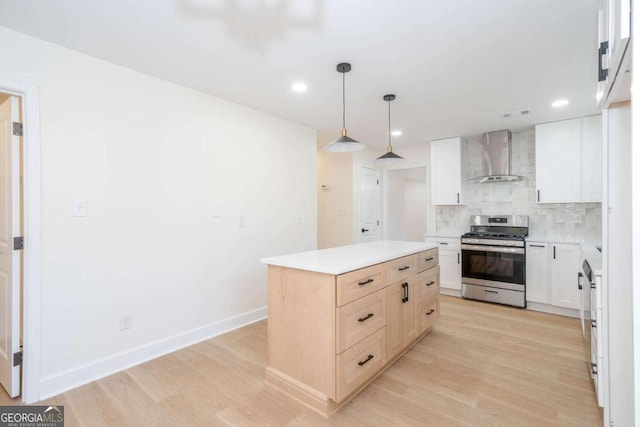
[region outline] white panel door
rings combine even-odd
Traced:
[[[575,119],[539,125],[535,126],[535,143],[537,199],[538,203],[581,203],[581,119]]]
[[[379,171],[362,166],[360,167],[359,182],[360,187],[359,192],[359,226],[358,230],[360,237],[359,241],[361,243],[379,240]]]
[[[551,304],[555,306],[579,310],[581,303],[581,296],[578,286],[578,272],[581,270],[579,245],[570,244],[554,244],[549,248],[552,252],[551,269]]]
[[[19,122],[19,101],[17,97],[9,97],[0,107],[0,199],[2,203],[0,210],[0,366],[0,382],[12,398],[20,395],[20,365],[14,367],[13,354],[20,351],[20,295],[21,251],[14,249],[14,237],[20,236],[21,228],[20,156],[20,137],[13,135],[13,122]]]
[[[548,304],[550,303],[549,292],[549,271],[548,267],[549,263],[548,249],[546,243],[527,243],[526,254],[526,297],[527,301]]]

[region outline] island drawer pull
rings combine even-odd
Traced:
[[[436,310],[432,309],[427,312],[426,311],[426,315],[430,315]]]
[[[369,354],[366,360],[358,362],[358,365],[361,366],[365,365],[367,363],[372,359],[375,357],[373,356],[375,355]]]
[[[408,269],[411,268],[408,264],[407,266],[406,266],[399,268],[398,267],[398,271],[403,271]]]
[[[372,313],[368,313],[366,316],[358,319],[359,322],[363,322],[374,316],[374,314]]]
[[[432,281],[428,283],[426,283],[426,286],[431,286],[436,283],[434,282],[436,281]]]
[[[359,286],[363,286],[373,282],[375,280],[372,278],[369,279],[363,282],[359,282],[358,284]]]
[[[426,262],[431,261],[432,261],[436,258],[432,257],[427,258],[425,260]]]

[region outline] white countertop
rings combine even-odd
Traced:
[[[592,243],[582,243],[581,245],[583,253],[589,264],[592,270],[594,275],[602,275],[602,255],[596,248],[596,244]]]
[[[376,241],[371,242],[286,255],[264,258],[260,261],[265,264],[311,271],[336,275],[359,269],[426,250],[438,247],[437,245],[423,242],[391,241]]]

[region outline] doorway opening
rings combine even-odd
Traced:
[[[417,167],[404,169],[386,170],[384,182],[384,223],[383,234],[385,240],[397,240],[422,242],[426,233],[427,199],[426,167]]]

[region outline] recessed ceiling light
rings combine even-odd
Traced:
[[[552,107],[557,108],[565,106],[569,104],[569,101],[566,99],[555,100],[552,104],[551,103]]]
[[[307,90],[307,86],[305,83],[301,82],[297,82],[293,84],[292,84],[291,88],[293,91],[300,92],[304,92]]]
[[[391,132],[391,135],[394,136],[400,136],[402,135],[402,131],[400,130],[395,130]]]

